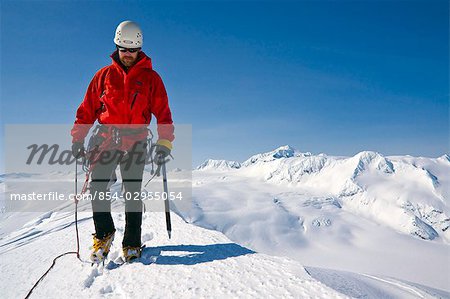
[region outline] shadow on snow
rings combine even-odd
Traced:
[[[195,245],[175,245],[167,246],[147,247],[143,249],[142,255],[138,262],[147,265],[151,264],[170,265],[192,265],[230,258],[255,253],[255,252],[239,245],[234,243],[227,243],[225,244]]]

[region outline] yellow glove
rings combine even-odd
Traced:
[[[157,159],[156,164],[163,163],[163,162],[167,156],[169,156],[173,147],[171,142],[169,140],[163,139],[159,139],[156,144],[155,153],[156,153]]]

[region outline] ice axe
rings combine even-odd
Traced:
[[[159,153],[156,159],[158,166],[153,175],[153,170],[152,171],[153,176],[148,180],[144,187],[146,187],[151,180],[156,176],[160,176],[162,171],[163,179],[163,198],[165,205],[166,227],[168,234],[170,240],[171,236],[171,225],[170,210],[169,197],[167,179],[166,164],[165,166],[166,161],[162,155],[160,154]]]
[[[171,236],[171,223],[170,212],[169,197],[167,181],[167,176],[165,162],[163,162],[161,168],[162,168],[163,182],[163,187],[165,195],[165,199],[163,195],[165,205],[166,225],[167,230],[169,238],[170,240]]]

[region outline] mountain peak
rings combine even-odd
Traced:
[[[350,160],[355,160],[357,165],[356,166],[352,178],[353,179],[367,169],[373,164],[375,165],[376,169],[388,174],[394,173],[394,167],[391,161],[378,152],[372,151],[362,151],[356,155]]]
[[[297,150],[289,145],[283,145],[285,146],[281,146],[269,153],[274,153],[271,155],[275,158],[289,158],[295,156],[295,154],[297,151]]]
[[[302,153],[297,150],[291,146],[289,145],[285,145],[277,148],[271,151],[264,153],[257,154],[252,156],[248,159],[241,165],[246,166],[248,166],[254,164],[258,162],[268,162],[279,159],[285,158],[289,158],[301,156],[303,157],[306,156],[311,156],[311,153]]]
[[[449,162],[450,162],[450,156],[449,154],[445,154],[441,156],[437,159],[444,161]]]

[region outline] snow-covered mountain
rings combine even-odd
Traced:
[[[434,158],[403,156],[384,156],[378,152],[365,151],[350,157],[339,157],[322,154],[301,153],[289,146],[283,146],[267,153],[257,154],[242,163],[240,169],[210,168],[206,171],[194,171],[194,209],[184,216],[186,220],[201,226],[221,231],[232,240],[253,250],[270,254],[288,256],[307,264],[359,272],[389,275],[446,289],[450,284],[450,271],[448,265],[450,254],[450,160],[448,155]]]
[[[369,217],[381,224],[389,226],[398,231],[416,236],[423,239],[432,240],[439,237],[446,243],[450,243],[450,213],[448,202],[450,195],[450,156],[444,155],[435,159],[430,158],[398,157],[386,157],[379,153],[367,151],[361,152],[352,157],[335,157],[322,154],[315,156],[310,153],[302,153],[289,146],[282,146],[270,152],[254,155],[241,164],[235,161],[217,160],[208,160],[199,166],[196,170],[225,171],[235,168],[240,170],[229,174],[239,176],[256,178],[271,184],[296,188],[315,196],[325,197],[339,205],[343,205],[364,217]]]
[[[93,226],[90,212],[79,213],[79,224],[82,262],[71,256],[61,258],[34,292],[31,298],[69,298],[78,297],[101,298],[164,298],[168,297],[205,298],[241,297],[350,298],[450,298],[450,272],[448,264],[450,256],[449,215],[450,157],[429,158],[405,156],[384,156],[379,153],[366,151],[349,158],[299,152],[290,146],[283,146],[272,151],[255,155],[243,162],[220,160],[207,160],[193,171],[192,210],[173,208],[173,238],[168,241],[164,226],[164,214],[146,212],[143,223],[143,242],[146,246],[141,259],[136,263],[119,266],[112,261],[120,255],[125,216],[122,212],[113,214],[117,232],[108,263],[103,267],[93,267],[87,262]],[[33,284],[48,267],[56,255],[75,249],[75,238],[72,205],[43,213],[0,213],[0,271],[10,279],[1,280],[0,287],[5,298],[24,297]],[[20,190],[20,179],[43,181],[72,179],[74,173],[51,173],[46,176],[20,173],[1,175],[0,185],[5,193],[4,180],[11,179],[15,190]],[[182,176],[183,170],[178,169],[169,174],[169,189],[171,180]],[[120,181],[111,188],[120,191]],[[120,208],[124,204],[118,201],[113,204]],[[152,176],[147,172],[144,179]]]

